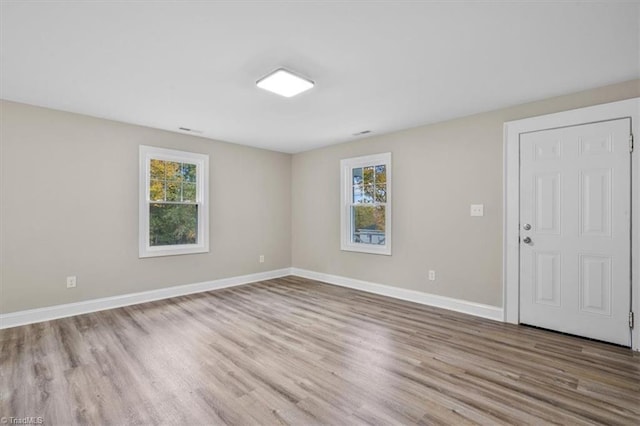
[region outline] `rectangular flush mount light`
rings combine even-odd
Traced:
[[[274,71],[256,82],[257,86],[264,89],[285,97],[291,97],[310,89],[314,86],[314,82],[293,74],[286,70],[281,68]]]

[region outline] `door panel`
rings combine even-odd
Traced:
[[[538,174],[535,178],[534,189],[535,203],[534,212],[535,218],[533,222],[538,233],[560,235],[560,173],[553,172],[551,173],[544,173]]]
[[[580,276],[581,311],[585,312],[611,316],[611,258],[603,256],[590,256],[580,255],[580,262],[581,263]]]
[[[611,173],[612,169],[586,170],[580,173],[580,213],[581,235],[588,236],[611,237]]]
[[[534,269],[535,303],[556,306],[560,306],[561,284],[560,270],[561,258],[560,253],[556,252],[534,252]]]
[[[628,142],[630,131],[630,118],[534,132],[520,135],[521,168],[520,185],[520,322],[624,345],[630,345],[630,330],[628,326],[628,313],[630,309],[630,251],[631,175]]]

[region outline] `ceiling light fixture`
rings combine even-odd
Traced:
[[[310,80],[294,74],[282,68],[280,68],[257,81],[256,84],[259,88],[270,91],[279,95],[289,98],[301,93],[314,87],[315,83]]]

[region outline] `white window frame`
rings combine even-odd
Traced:
[[[209,252],[209,229],[208,225],[209,219],[208,185],[209,155],[176,150],[140,145],[139,150],[139,257],[144,258]],[[198,216],[197,243],[189,244],[158,246],[150,246],[149,241],[149,206],[152,201],[150,197],[150,169],[151,159],[194,164],[196,165],[196,203],[198,207]]]
[[[340,164],[341,170],[341,250],[383,255],[391,255],[392,204],[392,185],[391,152],[351,158],[341,160]],[[387,197],[386,203],[374,203],[370,205],[385,205],[385,245],[378,245],[353,242],[351,237],[353,234],[353,223],[351,214],[352,198],[352,169],[371,166],[386,165]]]

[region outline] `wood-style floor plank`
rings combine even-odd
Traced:
[[[0,418],[42,417],[45,425],[228,424],[232,425],[393,424],[461,425],[482,424],[640,424],[640,355],[629,349],[527,327],[505,324],[294,277],[286,277],[234,288],[176,298],[9,329],[0,331]]]

